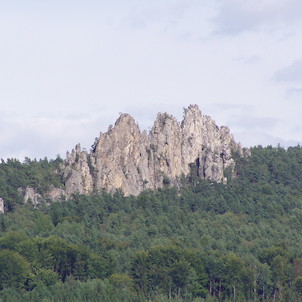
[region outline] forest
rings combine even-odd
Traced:
[[[183,177],[181,186],[171,187],[168,182],[163,188],[155,191],[147,190],[136,196],[124,196],[122,192],[86,195],[75,195],[69,200],[61,202],[51,202],[47,199],[36,207],[29,202],[24,204],[17,188],[31,186],[43,193],[52,185],[61,186],[60,173],[61,159],[26,160],[22,163],[14,158],[0,162],[0,197],[6,201],[5,213],[0,214],[0,301],[44,302],[55,301],[151,302],[184,301],[204,302],[233,301],[243,302],[262,301],[273,302],[277,301],[302,302],[302,148],[298,146],[286,148],[257,146],[251,149],[251,157],[244,157],[234,154],[236,159],[235,176],[225,184],[200,179],[193,164],[190,175]]]

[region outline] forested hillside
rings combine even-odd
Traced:
[[[0,196],[7,202],[5,214],[0,214],[0,301],[145,301],[298,301],[302,301],[302,148],[298,146],[289,148],[257,147],[251,149],[251,158],[236,157],[236,177],[224,184],[200,179],[193,164],[190,175],[183,177],[183,184],[176,188],[167,186],[157,191],[144,191],[139,196],[125,196],[121,193],[84,196],[76,195],[66,202],[42,203],[36,208],[31,203],[23,204],[18,194],[18,188],[30,185],[42,191],[52,184],[57,186],[61,183],[57,173],[62,159],[20,162],[16,160],[3,161],[0,165]]]
[[[12,211],[18,203],[22,203],[22,197],[18,191],[19,188],[32,187],[42,194],[48,190],[53,185],[57,187],[61,187],[60,171],[63,160],[59,157],[54,160],[49,160],[46,158],[38,160],[26,158],[23,163],[16,159],[9,159],[5,161],[1,158],[0,169],[0,196],[5,202],[6,211]]]

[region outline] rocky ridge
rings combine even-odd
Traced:
[[[210,117],[202,114],[197,105],[190,105],[184,112],[183,120],[180,124],[174,117],[166,113],[159,113],[150,132],[141,131],[133,118],[128,114],[123,114],[119,117],[114,126],[110,126],[106,133],[101,133],[90,152],[82,150],[79,143],[71,152],[67,152],[62,179],[65,189],[65,196],[69,196],[74,193],[87,194],[104,190],[111,193],[121,189],[127,195],[136,195],[146,189],[156,189],[166,185],[176,185],[180,182],[180,178],[189,174],[190,170],[194,166],[200,178],[221,182],[226,182],[225,170],[234,171],[234,160],[232,156],[233,150],[243,156],[243,150],[240,144],[236,143],[228,128],[223,126],[218,127]]]

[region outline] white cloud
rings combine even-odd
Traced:
[[[217,16],[214,20],[216,23],[218,32],[224,34],[236,34],[247,31],[262,30],[260,29],[270,30],[275,29],[284,24],[290,24],[301,20],[298,12],[302,10],[302,3],[298,0],[247,0],[243,1],[239,0],[224,0],[220,2],[220,8]]]
[[[89,150],[94,141],[94,138],[99,136],[99,130],[106,131],[109,124],[105,126],[103,122],[107,123],[107,117],[102,116],[102,114],[89,116],[85,115],[53,116],[42,115],[40,116],[14,116],[0,122],[1,130],[1,158],[9,158],[11,157],[24,158],[25,156],[33,158],[46,156],[53,159],[58,153],[64,158],[67,151],[72,149],[77,143],[81,143],[81,145]]]
[[[0,37],[2,44],[0,51],[0,107],[3,112],[0,122],[1,126],[0,157],[16,154],[25,154],[32,157],[53,156],[71,149],[78,142],[88,149],[100,131],[106,131],[109,124],[114,123],[120,112],[128,112],[136,119],[142,129],[150,129],[158,112],[168,112],[181,119],[183,107],[197,103],[205,114],[210,115],[220,125],[229,125],[232,132],[254,131],[295,141],[302,135],[290,128],[300,124],[301,102],[299,103],[301,85],[298,67],[290,67],[293,61],[302,57],[300,51],[302,28],[299,14],[302,4],[296,0],[282,1],[242,1],[228,0],[224,1],[174,0],[163,1],[115,0],[109,2],[90,0],[84,3],[70,0],[41,2],[31,1],[25,3],[19,0],[0,4]],[[215,26],[221,35],[213,34]],[[280,80],[273,80],[276,73]]]
[[[263,132],[257,131],[246,131],[244,132],[236,132],[235,131],[234,136],[236,140],[241,142],[244,147],[252,147],[256,146],[261,145],[265,147],[270,145],[274,147],[278,146],[279,143],[281,147],[286,147],[295,146],[302,143],[302,138],[299,142],[299,140],[286,140],[282,138],[277,136],[273,136]]]
[[[274,79],[279,82],[295,82],[302,83],[302,59],[298,59],[300,60],[296,60],[289,65],[277,71],[274,76]]]
[[[289,98],[295,97],[299,97],[300,102],[301,102],[302,88],[298,88],[294,87],[295,88],[289,88],[287,91],[287,96],[291,97]]]

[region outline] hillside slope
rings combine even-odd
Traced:
[[[238,177],[230,179],[227,185],[200,178],[194,168],[181,187],[166,187],[155,190],[147,190],[136,196],[125,196],[118,192],[111,194],[74,195],[69,201],[35,205],[17,203],[12,211],[0,215],[0,301],[111,301],[139,302],[148,301],[196,301],[200,302],[237,301],[302,302],[302,148],[298,146],[287,149],[267,147],[252,148],[250,157],[235,156],[235,170]],[[44,163],[27,162],[23,176],[27,170],[43,172],[41,165],[49,167]],[[10,169],[11,162],[5,166],[11,177],[21,169]],[[39,177],[31,179],[39,184]],[[44,179],[49,175],[44,173]],[[21,179],[19,175],[15,180]]]

